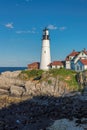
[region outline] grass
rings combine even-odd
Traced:
[[[43,72],[43,70],[23,70],[19,76],[22,80],[23,79],[27,80],[31,78],[33,78],[33,79],[41,76]]]
[[[55,75],[53,76],[60,75],[65,76],[73,74],[76,74],[76,72],[71,70],[67,70],[63,68],[59,69],[51,69],[50,68],[49,73]]]
[[[26,80],[33,79],[31,78],[36,79],[40,79],[37,77],[41,77],[42,75],[42,79],[40,80],[45,81],[47,81],[49,85],[50,84],[53,82],[48,79],[50,77],[55,77],[55,79],[58,75],[58,79],[62,81],[66,82],[70,89],[77,90],[79,90],[78,81],[77,83],[76,77],[77,73],[76,72],[71,70],[67,70],[63,68],[60,69],[50,69],[50,70],[45,72],[45,78],[43,78],[42,74],[44,74],[44,71],[42,70],[23,70],[20,75],[21,78]]]

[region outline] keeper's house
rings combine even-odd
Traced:
[[[57,69],[65,67],[64,66],[64,62],[62,61],[54,61],[48,65],[49,67],[53,69],[53,68],[57,68]]]
[[[83,50],[79,52],[78,52],[74,50],[66,57],[65,62],[65,68],[68,69],[69,69],[77,71],[83,71],[87,69],[87,52],[85,48],[84,50]]]

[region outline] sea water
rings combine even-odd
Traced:
[[[20,70],[24,70],[28,68],[26,67],[0,67],[0,74],[2,72],[9,71],[13,71]]]

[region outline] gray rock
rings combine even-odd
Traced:
[[[12,85],[10,89],[10,91],[11,95],[20,96],[22,96],[25,91],[26,90],[22,87],[17,86],[13,85]]]

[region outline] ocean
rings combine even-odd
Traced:
[[[7,71],[13,71],[20,70],[24,70],[28,68],[26,67],[0,67],[0,73]]]

